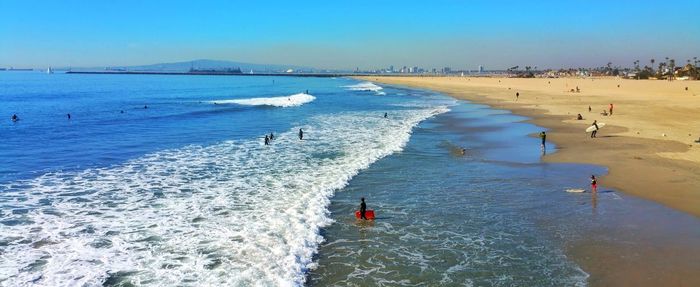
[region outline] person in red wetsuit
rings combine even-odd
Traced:
[[[591,184],[592,192],[597,192],[597,181],[595,176],[593,175],[591,175]]]
[[[366,208],[365,198],[363,197],[361,198],[360,211],[360,218],[366,220],[367,220],[366,215],[365,215],[367,207]]]

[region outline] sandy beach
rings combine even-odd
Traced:
[[[700,135],[700,81],[686,81],[628,80],[616,78],[540,78],[534,79],[483,77],[363,77],[364,80],[436,90],[458,98],[486,104],[532,118],[532,122],[549,129],[547,139],[557,144],[558,152],[544,156],[544,161],[555,162],[589,163],[608,167],[609,173],[600,179],[600,184],[646,199],[652,200],[681,211],[700,217],[700,144],[694,142]],[[584,131],[594,120],[608,124],[598,132],[598,138],[592,139]],[[600,115],[605,110],[609,110],[610,103],[614,104],[613,115]],[[585,120],[575,120],[579,112]]]

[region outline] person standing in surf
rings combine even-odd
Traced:
[[[541,143],[541,147],[543,151],[546,147],[546,135],[545,131],[543,131],[540,133]]]
[[[595,128],[592,132],[591,134],[591,138],[596,138],[596,135],[599,128],[597,124],[597,120],[594,120],[593,124],[591,125],[595,126]]]
[[[365,198],[363,197],[361,198],[360,211],[360,218],[366,220],[367,220],[366,215],[365,216],[366,212],[367,206],[366,208]]]
[[[264,141],[264,145],[269,145],[269,143],[270,139],[269,139],[268,135],[265,135]]]
[[[274,140],[274,135],[271,131],[270,137],[269,135],[269,139],[270,141]]]
[[[300,140],[303,140],[303,131],[300,127],[298,135]]]
[[[596,193],[597,191],[597,181],[595,176],[593,175],[591,175],[591,188],[593,193]]]

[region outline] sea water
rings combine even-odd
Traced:
[[[426,285],[485,285],[562,286],[583,285],[588,275],[567,257],[559,240],[541,223],[549,218],[551,203],[561,199],[567,203],[553,208],[562,212],[582,210],[561,186],[586,182],[575,177],[592,171],[586,166],[541,164],[538,140],[526,135],[540,130],[516,116],[427,91],[386,86],[343,78],[326,78],[45,74],[0,72],[0,158],[0,286],[74,286],[125,285],[169,286]],[[363,195],[377,212],[377,222],[357,222],[352,215]],[[264,145],[264,135],[275,134],[270,145]],[[10,115],[17,114],[21,121],[11,122]]]

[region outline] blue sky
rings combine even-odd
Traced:
[[[0,67],[93,66],[133,65],[201,59],[219,59],[259,63],[304,65],[322,68],[378,68],[390,65],[403,66],[474,68],[479,64],[493,69],[527,65],[552,68],[601,66],[609,61],[622,66],[630,66],[636,58],[647,64],[650,59],[674,58],[680,63],[700,54],[700,1],[479,1],[106,1],[0,0]]]

